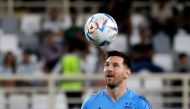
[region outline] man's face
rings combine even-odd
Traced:
[[[125,65],[123,63],[123,58],[118,56],[110,56],[106,61],[104,67],[104,74],[107,86],[111,88],[117,87],[117,86],[123,82],[125,82],[125,78],[127,77],[127,69]]]

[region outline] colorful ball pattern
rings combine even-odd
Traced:
[[[116,36],[118,32],[118,27],[116,22],[110,15],[103,13],[99,13],[95,14],[88,18],[88,19],[85,25],[85,35],[88,41],[92,44],[98,46],[103,46],[108,45],[113,41]]]

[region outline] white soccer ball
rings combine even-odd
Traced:
[[[108,45],[113,41],[116,36],[118,32],[118,28],[117,24],[113,18],[109,15],[104,13],[99,13],[95,14],[88,18],[88,19],[85,25],[85,35],[87,39],[90,43],[95,45],[98,46],[103,46]]]

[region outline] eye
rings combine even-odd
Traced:
[[[119,66],[116,62],[115,64],[114,62],[113,67],[118,67]]]
[[[105,66],[109,66],[109,63],[105,63],[104,67]]]

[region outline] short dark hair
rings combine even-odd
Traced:
[[[119,51],[108,51],[107,53],[107,57],[105,58],[109,58],[111,56],[118,56],[122,58],[123,58],[124,61],[122,62],[127,65],[130,70],[131,68],[131,61],[129,57],[125,54]]]
[[[185,57],[186,57],[188,56],[184,53],[181,53],[177,56],[181,59]]]

